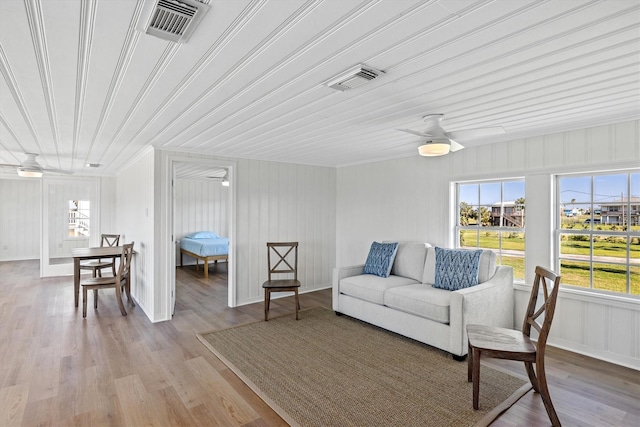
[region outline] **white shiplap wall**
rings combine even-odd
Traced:
[[[139,157],[131,162],[116,178],[115,205],[115,228],[121,235],[121,243],[128,243],[133,241],[135,254],[133,261],[132,295],[149,318],[153,321],[157,318],[156,310],[158,305],[155,299],[154,247],[154,229],[156,221],[154,215],[154,150],[147,150]]]
[[[38,259],[40,255],[40,217],[41,195],[40,180],[21,178],[0,178],[0,261],[34,259]]]
[[[41,190],[42,180],[27,178],[3,178],[0,181],[0,261],[31,259],[38,259],[40,255],[41,223]],[[114,186],[115,178],[100,178],[100,224],[93,224],[97,233],[107,233],[114,232],[114,218],[115,196]],[[83,177],[74,177],[67,179],[82,181]],[[50,222],[52,218],[42,218],[42,219]]]
[[[527,225],[527,283],[531,283],[535,264],[551,266],[552,250],[553,175],[560,173],[640,167],[640,121],[622,123],[470,148],[439,158],[414,157],[340,168],[337,174],[337,265],[343,266],[364,262],[371,241],[386,239],[428,241],[435,245],[451,246],[454,221],[451,212],[452,195],[451,183],[460,180],[515,177],[525,177],[528,216]],[[550,343],[572,350],[640,369],[640,301],[636,299],[622,301],[582,295],[566,290],[560,294],[558,319],[554,321]],[[516,325],[522,320],[528,287],[517,288]]]
[[[319,167],[239,159],[237,178],[237,205],[236,209],[237,223],[237,304],[245,304],[263,300],[263,292],[261,285],[267,278],[267,262],[266,241],[299,241],[299,279],[302,283],[301,293],[331,286],[331,275],[335,258],[335,169]]]
[[[223,187],[219,181],[189,179],[174,179],[175,207],[174,229],[176,242],[187,234],[196,231],[211,231],[223,237],[229,237],[228,211],[229,205],[229,187]],[[186,264],[194,264],[195,260],[189,257],[184,257],[182,261]]]

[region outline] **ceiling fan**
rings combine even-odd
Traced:
[[[419,136],[426,139],[420,141],[418,151],[421,156],[440,156],[465,148],[455,140],[462,139],[460,140],[486,137],[505,133],[504,128],[499,126],[469,129],[454,131],[445,131],[441,126],[441,122],[444,118],[444,114],[428,114],[422,118],[428,127],[422,132],[409,129],[396,129],[398,130]]]
[[[19,176],[24,177],[33,177],[37,178],[42,177],[43,173],[48,172],[60,174],[72,174],[73,172],[64,170],[48,168],[44,168],[37,162],[36,157],[39,155],[32,153],[25,153],[27,158],[22,163],[18,165],[10,164],[0,164],[0,167],[9,168],[15,168]]]
[[[223,186],[227,187],[231,184],[229,184],[228,174],[228,170],[226,168],[222,170],[224,171],[224,176],[219,176],[219,172],[215,175],[210,176],[206,176],[206,178],[211,180],[220,181],[222,185]]]

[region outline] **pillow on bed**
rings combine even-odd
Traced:
[[[200,231],[198,232],[191,233],[185,236],[186,238],[197,239],[216,239],[221,237],[212,232],[208,231]]]

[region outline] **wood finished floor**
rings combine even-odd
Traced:
[[[73,307],[72,277],[39,279],[39,261],[0,262],[0,426],[143,426],[281,426],[287,424],[265,404],[197,340],[194,333],[261,320],[263,315],[262,303],[231,309],[226,306],[226,268],[224,264],[210,267],[210,277],[206,281],[193,267],[179,268],[176,310],[173,320],[152,325],[139,307],[126,305],[129,315],[121,316],[112,291],[102,291],[98,311],[89,305],[87,318],[83,321],[81,309]],[[640,426],[640,372],[559,350],[550,349],[546,358],[551,395],[563,426]],[[539,396],[530,392],[496,421],[495,426],[539,426],[550,425]],[[331,305],[331,291],[326,290],[300,296],[302,308]],[[293,310],[292,298],[273,301],[271,315],[287,314]],[[498,361],[486,363],[524,376],[523,365]]]

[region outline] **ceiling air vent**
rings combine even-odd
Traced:
[[[193,32],[196,27],[208,10],[209,6],[196,0],[152,0],[145,5],[151,10],[147,13],[141,16],[148,16],[143,32],[167,40],[175,42],[185,42]]]
[[[329,87],[337,90],[344,91],[358,87],[384,74],[384,72],[367,66],[362,64],[361,64],[345,72],[325,83]]]

